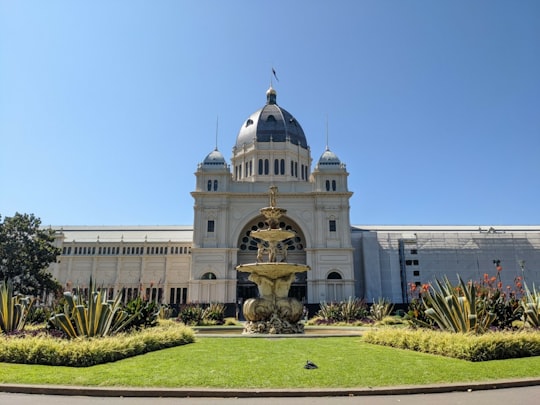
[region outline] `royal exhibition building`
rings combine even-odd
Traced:
[[[307,138],[295,117],[278,104],[276,91],[270,86],[266,93],[266,103],[242,122],[232,148],[230,163],[217,148],[204,157],[195,169],[194,189],[191,193],[194,203],[193,224],[184,226],[67,226],[56,228],[56,243],[62,254],[50,269],[54,277],[67,288],[88,285],[90,278],[110,292],[123,291],[125,299],[142,294],[148,299],[175,306],[187,303],[224,303],[234,306],[258,294],[257,287],[237,266],[256,262],[261,241],[251,236],[251,231],[267,227],[261,208],[269,206],[271,197],[287,212],[280,218],[279,228],[294,232],[295,236],[281,242],[280,250],[288,262],[308,265],[310,270],[297,274],[288,293],[312,308],[321,302],[342,301],[355,296],[369,302],[384,298],[398,304],[407,304],[410,285],[431,283],[446,276],[456,282],[458,273],[464,280],[481,280],[485,273],[496,274],[498,269],[502,284],[514,286],[515,277],[523,277],[528,284],[540,283],[540,226],[367,226],[350,224],[350,201],[353,191],[349,190],[346,164],[327,147],[313,160]],[[277,191],[273,197],[270,192],[271,188]]]

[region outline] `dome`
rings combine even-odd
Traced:
[[[227,165],[224,156],[217,148],[207,155],[203,162],[203,166],[207,167],[212,167],[221,168]]]
[[[251,115],[243,124],[238,134],[235,147],[240,148],[245,144],[252,144],[255,140],[258,142],[288,142],[306,149],[308,148],[306,138],[303,129],[293,116],[289,112],[277,105],[276,100],[277,96],[276,92],[271,86],[266,93],[267,98],[267,102],[265,106]]]
[[[321,167],[321,166],[326,167],[338,166],[342,165],[340,160],[334,152],[330,151],[330,150],[327,145],[325,152],[321,155],[321,156],[318,162],[318,166]]]

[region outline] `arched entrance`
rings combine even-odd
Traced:
[[[264,217],[260,216],[251,221],[241,232],[238,243],[238,264],[256,263],[259,239],[251,238],[251,232],[260,229],[264,229],[268,227]],[[303,234],[297,224],[283,216],[278,226],[282,229],[289,230],[295,232],[296,236],[283,242],[287,247],[287,262],[291,263],[306,264],[305,239]],[[237,302],[242,302],[249,298],[258,297],[258,290],[256,284],[248,280],[249,274],[244,272],[237,272]],[[289,291],[289,297],[293,297],[297,299],[301,302],[305,302],[307,298],[307,272],[296,273],[296,279],[292,284]]]

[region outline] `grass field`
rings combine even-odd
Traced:
[[[199,338],[196,343],[150,353],[116,362],[85,368],[56,367],[0,363],[0,383],[73,385],[88,386],[174,387],[179,388],[203,387],[216,388],[305,388],[374,387],[439,383],[451,383],[527,377],[540,377],[540,357],[536,357],[476,363],[368,344],[359,337],[329,338],[236,338],[232,339],[214,338]],[[308,359],[317,364],[319,368],[307,371],[303,366]]]

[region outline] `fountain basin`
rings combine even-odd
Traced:
[[[252,232],[250,234],[251,237],[259,239],[266,241],[270,241],[279,242],[289,239],[295,236],[295,232],[279,229],[260,229]]]
[[[303,272],[311,269],[308,265],[293,263],[267,262],[262,263],[253,263],[238,265],[235,270],[239,271],[253,273],[267,278],[271,280],[279,279],[290,275],[294,273]]]

